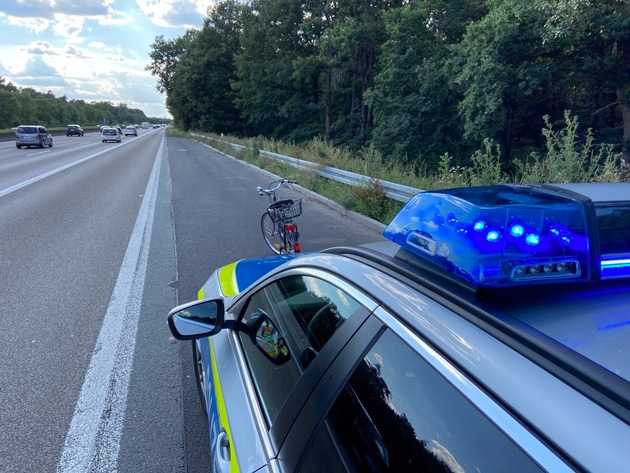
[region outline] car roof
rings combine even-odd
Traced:
[[[627,201],[630,197],[630,183],[576,183],[572,184],[554,184],[554,187],[558,187],[580,194],[589,198],[596,204],[599,202],[610,202]]]
[[[567,348],[585,357],[630,383],[630,299],[630,280],[617,280],[594,283],[536,286],[519,288],[483,290],[472,297],[480,307],[499,316],[508,316],[552,338]],[[374,249],[392,258],[402,258],[406,261],[415,260],[415,256],[400,250],[400,246],[388,241],[364,246]]]
[[[555,287],[531,288],[516,294],[510,291],[496,299],[496,307],[577,352],[624,379],[630,382],[630,282],[622,280],[589,285]]]

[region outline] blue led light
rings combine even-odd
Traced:
[[[475,187],[420,193],[411,199],[383,232],[386,237],[415,255],[466,281],[476,287],[500,287],[561,281],[587,279],[591,273],[588,235],[584,206],[581,202],[529,186],[501,186]],[[630,267],[622,269],[630,271]]]
[[[531,246],[537,246],[540,242],[540,236],[536,234],[531,233],[526,236],[526,243]]]
[[[487,241],[491,242],[495,242],[499,240],[501,235],[500,234],[499,232],[495,230],[490,230],[492,231],[489,231],[486,237]]]
[[[474,223],[473,228],[475,231],[479,232],[483,231],[486,227],[486,222],[482,220],[479,220]]]

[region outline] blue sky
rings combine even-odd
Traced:
[[[187,28],[200,27],[204,14],[212,4],[212,0],[0,0],[0,75],[19,86],[27,86],[76,99],[123,102],[132,107],[142,109],[149,116],[168,116],[163,97],[155,89],[156,81],[144,68],[148,61],[149,46],[155,36],[161,34],[168,38],[182,35]]]

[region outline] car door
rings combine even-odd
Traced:
[[[276,275],[272,279],[253,288],[238,299],[228,311],[227,318],[231,316],[239,321],[241,329],[222,332],[200,343],[209,361],[204,368],[208,389],[207,399],[213,464],[216,472],[251,472],[263,467],[276,472],[274,460],[280,445],[311,392],[334,359],[376,306],[374,302],[366,299],[346,282],[326,272],[313,269],[293,269]],[[282,352],[282,357],[273,357]]]
[[[522,472],[571,471],[564,461],[524,427],[472,381],[424,341],[382,308],[378,308],[355,335],[330,368],[323,383],[319,384],[306,404],[298,421],[294,423],[278,456],[278,464],[282,472],[303,473],[338,473],[359,472],[378,473],[453,472],[475,471],[490,472],[518,471]]]

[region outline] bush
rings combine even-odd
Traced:
[[[621,177],[621,153],[616,153],[613,146],[605,144],[596,146],[592,143],[594,139],[592,129],[588,129],[583,143],[580,144],[578,131],[579,125],[577,116],[571,116],[570,111],[565,111],[564,118],[565,127],[555,132],[548,116],[544,117],[545,126],[542,131],[545,141],[545,154],[535,152],[531,153],[528,159],[517,163],[517,172],[516,181],[526,183],[536,183],[603,182],[619,181]]]

